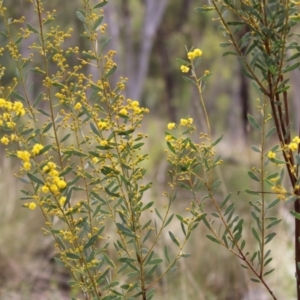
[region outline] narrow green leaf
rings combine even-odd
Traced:
[[[256,283],[260,283],[261,281],[260,280],[255,278],[251,278],[251,282],[252,281]]]
[[[101,16],[99,16],[95,22],[93,26],[93,30],[95,31],[99,26],[102,22],[104,17],[103,15]]]
[[[207,238],[212,241],[218,244],[221,244],[221,242],[217,239],[211,235],[206,235]]]
[[[232,194],[230,192],[225,198],[221,204],[220,209],[222,209],[226,204],[231,197]]]
[[[76,11],[76,15],[79,20],[84,23],[86,23],[86,20],[84,16],[80,11]]]
[[[254,145],[252,145],[251,148],[252,150],[258,153],[261,153],[261,149],[258,147]]]
[[[248,114],[247,117],[249,122],[252,126],[253,127],[256,129],[260,130],[261,132],[261,128],[260,126],[256,120],[252,115]]]
[[[253,226],[252,228],[252,233],[253,235],[259,243],[260,245],[261,243],[261,241],[259,236],[255,228]]]
[[[248,176],[252,179],[258,182],[260,182],[260,181],[259,177],[252,172],[253,171],[248,171]]]
[[[281,219],[278,219],[273,221],[265,228],[267,229],[271,228],[271,227],[276,225],[281,222]]]
[[[31,181],[41,185],[44,185],[44,182],[40,179],[34,175],[30,173],[27,173],[27,175]]]
[[[274,127],[270,129],[265,136],[265,138],[269,138],[271,136],[276,132],[276,128]]]
[[[39,33],[39,31],[33,27],[33,26],[28,23],[26,24],[28,29],[28,30],[35,33]]]
[[[88,242],[84,245],[84,249],[86,249],[93,245],[96,241],[98,236],[96,235],[95,235],[91,237]]]
[[[95,9],[100,8],[104,6],[109,2],[105,0],[103,0],[103,1],[95,5],[92,9]]]
[[[74,253],[68,252],[67,251],[66,255],[68,258],[73,259],[79,259],[82,257],[79,255]]]
[[[174,243],[179,247],[180,247],[180,243],[179,242],[172,232],[169,231],[169,235]]]
[[[42,129],[42,134],[43,134],[50,130],[53,124],[52,123],[51,121],[50,124],[49,122],[43,130]]]

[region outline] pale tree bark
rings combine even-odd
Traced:
[[[118,9],[117,5],[110,1],[107,6],[107,16],[106,21],[108,24],[109,30],[112,37],[115,41],[113,46],[117,46],[117,50],[123,48],[123,53],[120,53],[118,59],[120,62],[120,69],[117,74],[121,76],[124,75],[130,79],[127,86],[126,96],[133,99],[140,99],[142,95],[145,80],[148,73],[150,56],[157,32],[160,25],[169,0],[145,0],[142,2],[143,6],[143,22],[140,28],[140,37],[137,47],[136,44],[136,40],[134,36],[134,29],[132,24],[134,16],[129,4],[130,0],[123,0],[118,15],[117,11]],[[120,47],[121,43],[124,47]]]

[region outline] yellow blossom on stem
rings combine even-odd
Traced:
[[[211,72],[209,70],[205,70],[204,75],[207,75]]]
[[[192,124],[193,122],[193,118],[188,118],[187,120],[188,124]]]
[[[119,113],[122,115],[127,115],[128,113],[127,109],[123,108],[124,109],[121,109]]]
[[[66,201],[66,196],[65,198],[64,196],[59,199],[59,203],[61,206],[65,206],[64,205]]]
[[[24,161],[25,162],[29,162],[30,160],[31,155],[30,154],[28,151],[17,151],[17,157]]]
[[[66,187],[67,183],[63,180],[59,180],[57,183],[57,185],[60,189],[64,189]]]
[[[187,56],[189,60],[193,60],[195,57],[195,56],[194,52],[189,52],[188,51]]]
[[[295,143],[299,144],[300,143],[300,139],[299,136],[295,136],[297,137],[294,137],[292,141]]]
[[[293,142],[289,144],[288,147],[291,151],[296,151],[298,148],[298,144],[294,142]]]
[[[188,120],[184,119],[181,119],[180,121],[180,125],[185,126],[189,123]]]
[[[171,130],[174,128],[175,128],[176,124],[174,123],[169,123],[167,126],[168,129]]]
[[[26,171],[29,171],[31,168],[31,163],[29,162],[24,162],[23,167]]]
[[[108,141],[106,140],[102,140],[101,142],[100,140],[100,145],[103,146],[107,146],[108,145]]]
[[[48,193],[49,191],[49,190],[48,186],[44,185],[41,189],[43,193]]]
[[[182,65],[180,68],[183,73],[185,73],[189,72],[189,67]]]
[[[197,49],[194,49],[193,54],[194,52],[194,57],[201,57],[203,53],[202,50],[199,49],[199,48],[195,48]]]
[[[101,121],[97,123],[98,126],[100,130],[106,129],[108,126],[107,122]]]
[[[77,102],[74,107],[76,111],[77,110],[80,110],[82,106],[81,103]]]
[[[34,210],[36,208],[36,204],[33,202],[32,202],[28,204],[28,208],[31,210]]]
[[[166,141],[170,141],[174,139],[173,138],[171,135],[166,135],[165,138]]]
[[[9,139],[5,136],[1,138],[1,143],[5,145],[8,145],[9,141]]]
[[[35,144],[32,150],[33,155],[38,155],[40,151],[44,148],[43,145],[39,144]]]
[[[270,159],[274,159],[276,157],[276,153],[271,151],[269,151],[267,155],[268,158]]]

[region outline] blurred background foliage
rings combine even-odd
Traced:
[[[217,147],[225,162],[217,175],[226,183],[222,192],[232,191],[240,213],[250,220],[247,216],[250,210],[248,205],[249,195],[237,193],[249,185],[246,173],[247,168],[255,164],[256,158],[250,147],[251,133],[246,123],[246,113],[255,113],[256,99],[259,95],[252,90],[251,83],[242,76],[238,61],[233,57],[223,57],[219,44],[225,41],[214,14],[196,14],[194,8],[206,4],[208,1],[190,0],[110,0],[105,9],[105,21],[108,25],[107,37],[112,38],[106,50],[113,49],[117,51],[116,60],[118,68],[112,80],[116,82],[121,75],[129,78],[126,94],[127,98],[137,99],[151,111],[144,122],[142,130],[149,134],[147,146],[143,151],[148,152],[150,156],[148,163],[148,181],[154,181],[154,186],[147,196],[155,199],[159,207],[159,200],[168,180],[166,176],[167,165],[164,153],[165,144],[163,133],[169,121],[175,122],[188,115],[193,117],[200,131],[204,129],[197,93],[192,85],[184,81],[176,58],[186,59],[186,48],[196,47],[203,50],[203,60],[199,69],[200,75],[207,69],[214,74],[208,82],[204,94],[213,127],[213,135],[217,137],[224,133],[223,142]],[[41,228],[44,222],[41,215],[21,208],[18,199],[22,183],[15,180],[13,174],[18,167],[14,165],[14,161],[4,159],[3,147],[1,147],[2,158],[0,162],[0,299],[27,300],[70,299],[70,295],[76,295],[76,291],[70,291],[67,284],[68,274],[53,262],[54,251],[51,238],[42,236]],[[185,252],[192,253],[190,258],[180,263],[178,271],[167,276],[157,287],[158,292],[155,299],[252,300],[268,299],[259,285],[250,282],[247,274],[240,266],[237,260],[217,245],[205,239],[206,229],[200,225]],[[289,214],[289,206],[281,203],[273,213],[282,218],[283,222],[278,227],[277,237],[272,245],[274,271],[269,277],[270,284],[274,289],[279,299],[294,299],[293,234],[293,219]],[[50,10],[56,9],[57,18],[56,22],[64,29],[71,27],[75,30],[65,47],[78,45],[81,50],[88,50],[87,41],[78,34],[83,31],[82,24],[76,17],[75,12],[81,4],[81,0],[45,0],[44,5]],[[27,22],[36,28],[37,18],[30,3],[24,0],[3,1],[11,18],[18,18],[24,15]],[[6,75],[0,84],[9,85],[15,75],[15,69],[11,62],[3,56],[0,62],[6,66]],[[35,83],[30,91],[33,100],[39,93],[40,78],[37,74],[28,72],[27,84]],[[295,90],[289,96],[295,111],[300,109],[299,97]],[[29,52],[28,45],[32,42],[29,38],[20,44],[20,49],[23,56],[28,56]],[[177,200],[178,209],[184,210],[186,200],[183,193]],[[294,70],[291,75],[292,83],[299,84],[299,70]],[[0,46],[5,42],[0,35]],[[4,25],[0,22],[0,32]],[[90,73],[88,66],[84,72]]]

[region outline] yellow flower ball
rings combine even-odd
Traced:
[[[5,145],[8,145],[9,141],[9,139],[8,138],[4,136],[4,137],[1,138],[1,143]]]
[[[77,110],[80,110],[82,106],[81,103],[77,102],[74,107],[76,111]]]
[[[108,145],[108,141],[106,140],[102,140],[101,142],[100,140],[100,145],[103,146],[107,146]]]
[[[202,50],[201,50],[197,48],[196,49],[195,48],[193,52],[194,56],[195,57],[201,57],[203,53]]]
[[[40,144],[35,144],[32,150],[33,155],[38,155],[40,151],[44,148],[44,146]]]
[[[41,188],[43,193],[48,193],[49,191],[49,190],[48,186],[45,185]]]
[[[23,167],[26,171],[29,171],[31,168],[31,163],[29,162],[24,162]]]
[[[188,120],[184,119],[181,119],[180,121],[180,125],[185,126],[188,124]]]
[[[122,115],[127,115],[128,113],[127,109],[123,108],[124,109],[121,109],[119,113]]]
[[[175,128],[176,124],[174,123],[169,123],[167,126],[168,129],[171,130],[174,128]]]
[[[269,151],[267,155],[268,158],[270,159],[274,159],[276,157],[276,153],[271,151]]]
[[[61,189],[64,189],[67,185],[67,183],[63,180],[61,180],[57,182],[57,186]]]
[[[183,73],[185,73],[189,72],[189,67],[182,65],[180,68]]]
[[[30,210],[34,210],[35,209],[37,205],[33,202],[29,203],[28,207]]]

